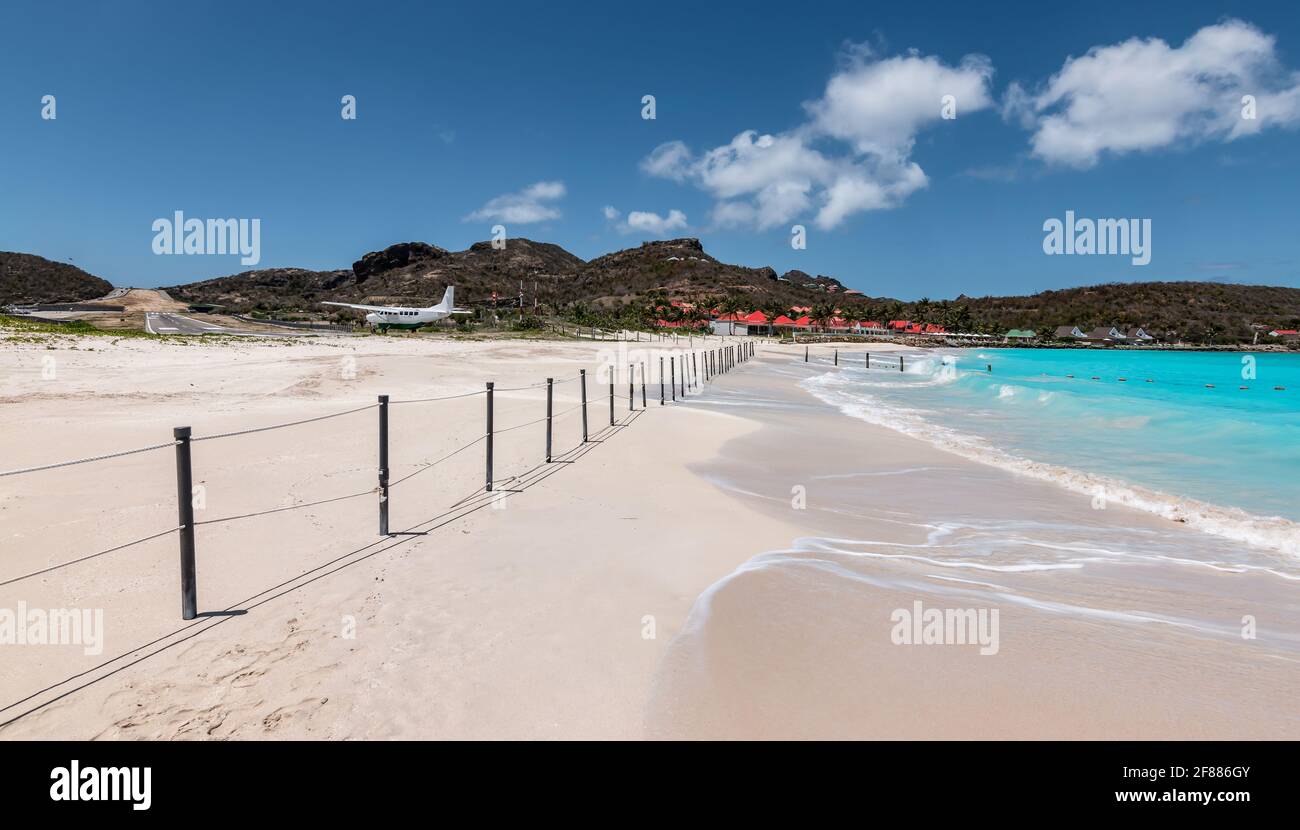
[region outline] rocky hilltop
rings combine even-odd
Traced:
[[[437,301],[447,285],[457,285],[460,303],[490,302],[494,292],[500,299],[517,297],[521,282],[530,303],[535,293],[540,303],[555,309],[579,302],[599,307],[618,306],[655,292],[676,296],[714,296],[737,293],[753,296],[756,305],[776,300],[813,301],[819,290],[804,287],[804,281],[843,290],[836,279],[823,277],[784,281],[770,267],[752,268],[722,263],[704,251],[700,241],[692,238],[647,242],[638,247],[614,252],[587,262],[554,244],[514,237],[499,250],[489,242],[476,242],[464,251],[451,251],[425,242],[405,242],[363,255],[348,271],[308,271],[300,269],[269,269],[167,288],[172,296],[191,302],[215,303],[236,311],[275,311],[312,310],[322,300],[380,304],[422,304]]]
[[[166,288],[173,297],[186,302],[216,304],[234,312],[321,313],[321,300],[382,304],[428,305],[438,301],[447,285],[457,285],[457,303],[465,305],[510,304],[523,286],[528,306],[536,299],[547,313],[584,309],[611,312],[630,305],[641,311],[673,298],[714,303],[726,298],[745,309],[787,309],[793,305],[843,309],[848,317],[876,320],[908,319],[998,334],[1014,328],[1050,331],[1059,325],[1142,327],[1171,339],[1210,344],[1250,343],[1258,327],[1300,329],[1300,288],[1201,282],[1119,283],[1047,291],[1025,296],[992,296],[906,302],[847,293],[837,278],[794,270],[779,275],[771,268],[725,264],[706,252],[697,238],[653,241],[586,261],[553,244],[516,237],[501,250],[481,241],[460,252],[421,242],[404,242],[365,254],[348,269],[317,271],[294,268],[263,269]],[[100,297],[112,289],[109,283],[75,267],[26,254],[0,253],[0,303],[68,302]]]
[[[110,292],[113,287],[109,282],[68,264],[49,260],[36,255],[0,251],[0,305],[74,302],[99,298]]]

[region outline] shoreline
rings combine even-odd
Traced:
[[[553,465],[539,465],[543,435],[532,425],[544,390],[503,391],[628,354],[629,343],[352,341],[289,344],[237,343],[214,348],[196,375],[193,348],[135,340],[115,348],[60,350],[58,384],[21,396],[0,387],[0,412],[13,426],[0,440],[14,466],[46,459],[53,436],[70,457],[88,449],[142,444],[183,417],[208,434],[366,403],[380,390],[399,400],[473,391],[487,375],[498,381],[499,427],[515,426],[497,445],[502,510],[481,494],[484,461],[474,449],[429,475],[422,468],[475,435],[482,417],[481,399],[392,406],[392,422],[394,459],[393,527],[413,535],[375,537],[371,413],[235,439],[239,445],[195,444],[196,477],[216,518],[273,507],[289,511],[199,528],[199,609],[223,612],[182,626],[176,614],[176,541],[169,538],[0,591],[0,607],[91,607],[105,610],[107,648],[96,658],[75,647],[0,647],[15,670],[0,680],[0,721],[36,709],[0,731],[0,739],[677,738],[1279,737],[1300,735],[1300,718],[1286,714],[1300,663],[1300,621],[1286,590],[1262,573],[1230,573],[1153,554],[1127,557],[1080,552],[1051,534],[1085,534],[1099,550],[1137,530],[1163,540],[1169,524],[1121,506],[1099,515],[1059,488],[967,460],[910,436],[849,417],[797,386],[811,371],[778,345],[676,405],[655,403],[575,449],[570,421]],[[6,548],[33,535],[60,540],[56,551],[23,550],[27,565],[49,563],[96,539],[126,537],[176,515],[170,454],[132,458],[124,469],[55,477],[21,495],[0,479]],[[965,647],[905,648],[889,642],[890,613],[918,602],[999,609],[1002,635],[996,655]],[[28,347],[11,382],[29,384],[47,350]],[[1243,610],[1260,617],[1260,640],[1234,637]],[[600,386],[591,403],[593,426],[608,415]],[[795,484],[806,488],[806,510],[791,509]],[[310,506],[314,498],[355,493],[361,498]],[[555,410],[567,410],[573,393],[560,386]],[[647,362],[670,344],[640,344]],[[617,416],[626,418],[625,389],[618,383]]]
[[[735,501],[794,519],[801,531],[788,545],[765,548],[702,595],[657,678],[647,728],[654,737],[787,738],[1064,738],[1068,739],[1273,738],[1300,735],[1300,719],[1287,713],[1289,691],[1300,678],[1300,625],[1287,584],[1264,573],[1236,572],[1139,548],[1104,552],[1125,540],[1164,538],[1171,551],[1192,531],[1118,505],[1100,513],[1057,487],[968,460],[906,435],[852,418],[801,389],[785,395],[804,368],[790,353],[787,366],[766,366],[783,375],[752,373],[729,379],[743,386],[763,429],[725,444],[720,459],[696,466]],[[890,642],[891,615],[921,600],[926,606],[994,608],[1002,613],[999,653],[985,657],[972,647],[907,648]],[[1243,612],[1268,621],[1268,632],[1247,640],[1241,633]],[[791,509],[791,486],[806,486],[806,508]],[[772,350],[760,355],[760,365],[783,359]]]
[[[1174,523],[1185,524],[1205,533],[1249,545],[1257,550],[1281,553],[1293,557],[1300,555],[1300,523],[1287,517],[1252,513],[1236,506],[1220,504],[1164,491],[1115,476],[1076,469],[1057,463],[1036,460],[993,445],[980,436],[930,422],[922,418],[890,410],[891,421],[857,401],[833,401],[835,392],[811,388],[817,381],[810,379],[803,384],[807,392],[845,415],[913,438],[973,462],[1053,484],[1084,497],[1101,497]],[[909,419],[905,424],[899,418]]]

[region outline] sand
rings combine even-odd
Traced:
[[[5,738],[423,738],[628,737],[641,736],[645,698],[657,664],[699,593],[789,528],[733,504],[687,467],[755,424],[684,405],[657,405],[657,386],[648,390],[651,410],[628,420],[625,381],[616,386],[619,427],[608,428],[608,387],[591,388],[591,443],[582,449],[576,410],[556,421],[556,450],[578,448],[545,465],[541,424],[499,435],[495,442],[496,491],[508,493],[500,510],[481,492],[485,462],[479,445],[428,471],[418,467],[483,434],[483,398],[391,406],[393,480],[417,473],[392,489],[392,528],[428,534],[378,537],[374,410],[288,429],[194,444],[195,481],[206,489],[199,522],[325,499],[349,499],[198,528],[199,609],[209,615],[187,624],[180,619],[177,542],[173,535],[0,588],[0,608],[103,608],[106,633],[103,654],[87,656],[81,646],[8,646],[1,686]],[[0,453],[6,469],[166,441],[175,425],[191,425],[196,437],[348,410],[388,393],[394,401],[477,391],[488,378],[503,389],[576,375],[607,357],[657,360],[672,344],[471,342],[369,338],[208,345],[70,338],[61,347],[8,349],[0,402]],[[171,449],[0,481],[0,537],[7,578],[176,525],[174,462]],[[495,393],[498,431],[543,415],[543,389]],[[556,412],[574,405],[577,383],[556,386]],[[41,381],[42,358],[56,357],[56,378]]]
[[[880,584],[845,585],[802,563],[793,582],[780,570],[746,567],[757,556],[839,528],[822,511],[789,509],[790,486],[809,470],[939,462],[960,469],[976,466],[910,439],[815,407],[781,372],[803,349],[771,346],[694,398],[660,407],[652,382],[647,412],[628,414],[625,378],[616,384],[618,427],[608,427],[608,388],[591,383],[591,442],[581,446],[576,410],[558,417],[554,463],[543,463],[544,435],[536,424],[499,434],[495,443],[495,493],[485,494],[482,444],[424,469],[482,434],[483,397],[392,405],[392,538],[377,535],[376,409],[295,427],[194,444],[195,482],[203,487],[198,534],[199,619],[181,621],[175,534],[0,587],[0,607],[103,609],[105,636],[101,655],[77,645],[1,645],[0,738],[211,739],[786,737],[1267,737],[1300,735],[1286,695],[1296,681],[1295,662],[1181,634],[1003,608],[1001,651],[989,658],[970,649],[894,647],[881,623],[916,596],[898,588],[896,566],[880,565]],[[165,442],[176,425],[203,436],[346,411],[388,393],[394,401],[476,392],[487,379],[504,389],[573,376],[608,359],[653,363],[671,344],[328,338],[209,344],[66,337],[53,348],[23,344],[0,352],[0,469]],[[173,450],[0,479],[0,581],[176,526]],[[1005,476],[988,497],[1068,511],[1071,501],[1054,488]],[[496,392],[498,431],[542,415],[542,389]],[[1216,587],[1179,579],[1161,600],[1176,606]],[[555,387],[557,413],[575,404],[576,383]],[[752,492],[724,485],[741,472]],[[1104,521],[1139,521],[1114,510]]]

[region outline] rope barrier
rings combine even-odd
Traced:
[[[298,504],[256,512],[195,522],[195,527],[251,518],[326,504],[374,494],[379,489],[375,487],[368,490],[348,495]]]
[[[496,435],[544,422],[548,419],[544,416],[540,418],[515,425],[510,427],[498,429],[494,429],[492,434]]]
[[[387,399],[381,395],[381,402],[335,413],[288,422],[191,438],[188,428],[176,428],[177,440],[149,446],[61,462],[1,472],[0,477],[9,476],[123,457],[172,447],[177,448],[179,482],[189,482],[189,447],[191,443],[277,430],[342,417],[377,408],[381,411],[381,455],[380,486],[361,492],[249,513],[199,521],[183,509],[189,506],[182,498],[182,525],[172,528],[0,582],[2,587],[182,531],[182,586],[185,619],[193,618],[194,591],[192,558],[194,529],[199,526],[217,524],[317,506],[381,493],[381,516],[386,517],[388,488],[404,482],[488,440],[488,474],[491,482],[491,438],[496,435],[544,423],[588,406],[602,409],[603,394],[598,393],[593,399],[574,402],[571,398],[572,405],[544,416],[500,429],[494,429],[430,462],[418,465],[418,469],[390,484],[387,480]],[[494,390],[504,392],[539,389],[577,381],[585,374],[581,372],[566,378]],[[396,403],[421,403],[472,397],[488,393],[486,389],[471,392],[391,402]],[[187,545],[190,558],[190,582],[186,583],[185,560]],[[520,410],[535,407],[538,401],[528,401]],[[629,423],[633,418],[630,413],[619,425]],[[386,521],[384,517],[381,524],[381,533],[385,533]],[[182,492],[190,485],[181,483]],[[706,376],[702,386],[712,379]],[[184,478],[179,470],[183,462]],[[554,402],[548,394],[548,403]]]
[[[485,390],[477,390],[472,392],[436,397],[417,399],[400,400],[390,401],[390,404],[423,403],[457,399],[476,396],[485,394]]]
[[[419,465],[420,468],[406,476],[390,483],[390,487],[395,486],[447,460],[465,450],[485,440],[487,436],[483,435],[471,442],[460,447],[435,461]]]
[[[170,529],[85,556],[0,582],[0,587],[2,587],[65,567],[114,552],[173,533],[179,530],[184,526],[178,526]]]
[[[129,450],[50,464],[0,472],[0,477],[4,477],[59,468],[132,455],[175,446],[177,442],[171,441],[165,443]]]
[[[197,442],[213,440],[281,429],[340,417],[375,408],[377,404],[370,404],[365,406],[342,412],[291,422],[262,427],[251,428],[206,436],[192,437],[191,442]]]

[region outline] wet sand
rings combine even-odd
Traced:
[[[647,715],[648,734],[661,737],[884,738],[1276,738],[1300,736],[1300,716],[1290,698],[1300,676],[1300,619],[1294,601],[1295,583],[1260,568],[1245,571],[1167,554],[1207,542],[1197,531],[1120,506],[1097,510],[1090,499],[1056,486],[965,460],[906,436],[841,414],[798,388],[799,380],[831,368],[806,366],[796,356],[769,349],[759,362],[764,370],[747,372],[696,406],[716,406],[758,421],[763,428],[727,443],[720,458],[693,467],[742,504],[799,525],[800,535],[759,555],[700,597],[661,670]],[[1000,623],[996,654],[981,654],[978,644],[898,645],[891,640],[896,609],[913,609],[918,601],[927,609],[997,609]],[[1256,639],[1242,638],[1242,617],[1255,617]],[[798,507],[796,487],[805,488],[806,504]]]

